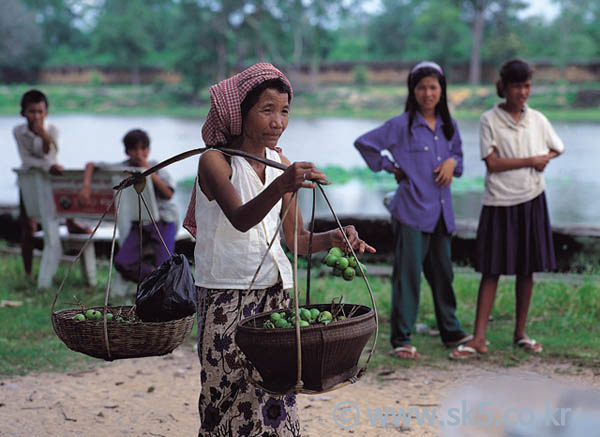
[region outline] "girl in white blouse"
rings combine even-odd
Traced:
[[[556,265],[549,214],[544,191],[546,184],[542,173],[550,161],[564,151],[564,145],[544,115],[528,107],[526,102],[530,94],[532,81],[532,69],[526,62],[517,59],[505,62],[500,71],[500,78],[497,82],[497,94],[505,100],[482,115],[480,122],[480,138],[481,156],[486,164],[485,190],[477,235],[477,257],[476,268],[482,275],[478,296],[476,320],[473,340],[450,353],[452,359],[467,359],[487,352],[486,329],[495,297],[500,275],[516,275],[516,316],[513,344],[529,352],[542,352],[542,344],[527,336],[525,329],[533,287],[533,273],[555,269]]]

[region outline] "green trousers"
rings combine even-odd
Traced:
[[[392,224],[394,236],[395,256],[393,271],[392,286],[391,341],[393,348],[411,343],[410,336],[416,320],[420,295],[421,275],[422,271],[431,288],[438,328],[440,332],[442,343],[452,342],[462,339],[467,335],[461,328],[460,323],[456,316],[456,299],[452,285],[453,277],[450,238],[443,219],[441,217],[432,233],[427,233],[401,223],[393,218]]]

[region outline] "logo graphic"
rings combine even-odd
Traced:
[[[333,411],[333,419],[337,426],[344,429],[350,429],[354,427],[358,422],[360,417],[360,413],[358,408],[353,402],[347,401],[343,401],[336,405]]]

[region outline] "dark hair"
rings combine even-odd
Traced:
[[[416,99],[414,90],[417,85],[423,78],[431,76],[436,77],[441,87],[441,94],[440,99],[435,108],[436,115],[439,114],[443,122],[442,129],[447,140],[451,139],[455,133],[447,102],[446,85],[446,78],[437,69],[430,67],[423,67],[409,74],[407,81],[408,89],[408,97],[405,106],[405,112],[409,113],[409,120],[408,122],[409,132],[412,136],[411,130],[415,115],[419,109],[419,105]]]
[[[20,104],[21,106],[21,113],[23,114],[29,105],[37,103],[44,102],[46,106],[46,109],[48,109],[49,105],[46,95],[42,92],[36,89],[31,89],[23,94]]]
[[[281,93],[288,93],[288,102],[290,97],[291,91],[290,87],[280,78],[274,78],[262,82],[251,90],[244,99],[241,104],[241,108],[242,120],[244,120],[252,107],[257,103],[262,92],[268,89],[273,89]]]
[[[142,143],[143,148],[148,148],[150,143],[149,135],[144,131],[140,129],[133,129],[126,133],[123,139],[123,142],[125,146],[125,151],[126,151],[135,147],[140,143]]]
[[[530,65],[526,62],[520,59],[512,59],[503,64],[500,70],[500,79],[497,80],[496,85],[497,95],[502,98],[505,98],[504,89],[510,84],[526,82],[527,80],[531,79],[533,75],[533,71]]]

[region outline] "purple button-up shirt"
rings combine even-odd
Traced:
[[[442,129],[443,122],[438,115],[435,132],[431,130],[419,112],[416,112],[411,129],[413,134],[409,136],[408,123],[408,113],[405,113],[389,120],[381,126],[359,137],[354,144],[372,170],[376,172],[383,170],[391,172],[398,166],[408,177],[400,182],[390,205],[390,211],[393,217],[404,224],[429,233],[433,232],[441,214],[442,215],[449,233],[456,231],[450,186],[443,188],[436,184],[434,169],[447,159],[453,158],[458,162],[453,175],[459,177],[463,170],[463,162],[462,143],[456,122],[452,120],[455,132],[451,140],[447,140]],[[381,153],[386,150],[390,152],[393,160]]]

